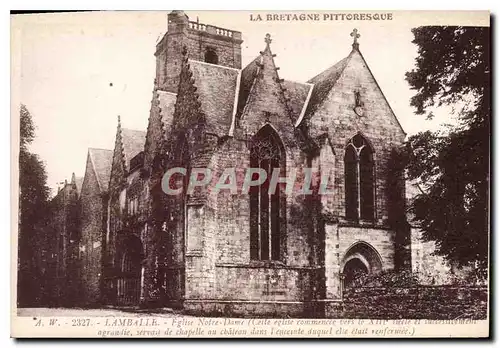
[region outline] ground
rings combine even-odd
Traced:
[[[153,315],[156,317],[189,317],[189,316],[167,308],[163,309],[159,309],[152,311],[129,309],[101,308],[103,309],[63,308],[18,308],[18,316],[33,317],[74,317],[78,316],[93,317],[103,317],[107,316],[120,317],[143,317],[149,315]]]

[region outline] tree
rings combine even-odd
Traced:
[[[427,131],[411,136],[407,141],[407,172],[409,179],[420,181],[422,189],[412,202],[410,208],[423,231],[423,239],[436,241],[436,253],[444,256],[450,261],[460,266],[476,263],[483,270],[487,269],[489,228],[488,210],[489,184],[490,95],[490,28],[474,27],[445,27],[421,27],[413,29],[414,38],[413,43],[418,46],[418,55],[415,68],[406,74],[406,79],[416,93],[411,99],[411,105],[416,108],[416,114],[432,116],[433,107],[449,106],[455,109],[455,114],[458,118],[458,124],[450,128],[448,133]]]
[[[41,252],[43,237],[42,229],[46,221],[49,190],[46,183],[47,177],[44,164],[37,155],[29,152],[28,148],[35,136],[35,129],[31,115],[25,106],[21,104],[20,117],[20,142],[19,165],[19,222],[18,267],[18,302],[19,306],[34,305],[40,302],[40,296],[41,276],[40,272]]]

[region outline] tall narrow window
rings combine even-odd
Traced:
[[[218,58],[217,54],[213,48],[207,48],[205,54],[205,62],[213,64],[218,64]]]
[[[360,185],[360,218],[364,220],[373,220],[374,216],[374,175],[373,154],[369,146],[365,146],[361,151],[359,157]]]
[[[251,259],[258,260],[277,260],[281,259],[281,247],[282,243],[281,228],[281,215],[280,190],[278,186],[273,194],[270,193],[269,186],[273,171],[277,167],[280,171],[280,176],[285,176],[285,164],[284,149],[278,135],[270,126],[265,126],[258,133],[253,140],[251,148],[250,161],[251,168],[262,168],[267,174],[267,179],[263,184],[250,187],[250,253]]]
[[[355,221],[362,220],[372,221],[374,218],[374,170],[373,151],[367,141],[359,134],[352,138],[347,146],[344,159],[345,171],[345,197],[346,219]]]
[[[353,146],[347,146],[346,153],[344,158],[345,164],[345,190],[346,212],[346,218],[350,220],[357,220],[358,216],[357,208],[358,206],[358,182],[357,184],[358,176],[358,169],[357,156],[356,151]]]

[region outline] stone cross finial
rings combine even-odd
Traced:
[[[265,41],[268,46],[269,46],[272,41],[271,36],[268,32],[265,37]]]
[[[358,49],[359,47],[359,42],[358,44],[357,40],[360,36],[360,34],[358,34],[358,30],[355,28],[350,35],[352,38],[353,36],[353,48]]]

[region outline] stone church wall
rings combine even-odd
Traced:
[[[91,168],[90,155],[88,159],[85,181],[82,186],[81,199],[81,222],[82,236],[80,244],[80,251],[82,279],[83,288],[82,289],[83,304],[93,304],[98,303],[101,299],[101,283],[100,285],[102,270],[102,252],[103,248],[102,243],[103,232],[107,230],[105,224],[107,213],[107,206],[103,206],[103,198],[100,192],[95,171]]]
[[[368,242],[377,252],[380,255],[382,263],[382,270],[393,269],[394,267],[394,232],[386,228],[347,226],[340,226],[338,236],[338,248],[341,259],[345,254],[349,248],[357,242],[364,241]]]
[[[389,228],[389,214],[387,190],[389,158],[393,149],[402,145],[404,134],[359,52],[353,51],[346,67],[324,102],[310,117],[310,124],[299,130],[295,128],[283,99],[283,93],[270,51],[263,55],[263,72],[256,80],[250,96],[240,114],[234,115],[233,134],[224,134],[226,125],[216,125],[210,111],[201,108],[202,104],[187,66],[181,60],[185,58],[203,61],[207,46],[216,49],[220,65],[241,68],[240,32],[233,32],[233,38],[217,28],[188,21],[184,14],[174,10],[169,16],[169,32],[157,46],[157,86],[178,94],[173,121],[163,144],[159,121],[148,132],[144,179],[140,170],[128,174],[127,182],[123,181],[126,169],[119,165],[120,153],[116,153],[110,186],[111,200],[111,234],[130,232],[140,236],[144,247],[144,275],[141,301],[158,300],[165,304],[182,304],[187,312],[196,312],[231,314],[306,315],[313,313],[335,313],[342,298],[342,268],[345,255],[356,242],[364,242],[374,249],[380,260],[382,270],[395,268],[395,232]],[[285,149],[287,172],[311,167],[335,174],[329,186],[334,194],[318,197],[295,192],[281,195],[282,210],[280,260],[252,260],[250,254],[250,199],[248,193],[233,194],[227,190],[215,193],[155,197],[161,172],[171,167],[211,168],[216,181],[225,168],[236,168],[239,175],[238,191],[241,187],[243,171],[250,167],[250,144],[253,136],[269,122],[278,134]],[[345,216],[344,152],[348,141],[360,132],[372,146],[375,154],[375,221],[363,225],[347,223]],[[299,149],[298,132],[307,130],[320,147],[319,154]],[[168,162],[153,167],[153,158],[158,154],[156,146],[162,146],[165,153],[180,155],[186,148],[187,158],[168,158]],[[128,203],[138,195],[140,215],[133,219],[127,216]],[[354,112],[355,92],[360,92],[364,115],[360,116]],[[112,241],[111,249],[116,263],[122,255],[118,241]],[[120,198],[125,187],[127,196],[123,208]],[[217,134],[209,134],[206,129],[225,129]],[[186,58],[182,53],[183,45],[189,50]],[[156,218],[163,221],[156,224],[150,222]],[[149,289],[156,289],[156,294],[150,294]],[[120,274],[117,263],[114,272]]]
[[[189,234],[188,243],[186,274],[186,295],[185,309],[195,311],[212,306],[210,310],[215,310],[223,304],[235,315],[240,311],[256,311],[261,313],[278,310],[289,310],[285,304],[276,304],[280,309],[268,305],[272,302],[296,303],[295,310],[304,311],[303,303],[297,307],[297,303],[311,301],[317,268],[317,256],[312,254],[312,211],[304,205],[304,195],[295,194],[289,195],[283,200],[286,204],[286,237],[284,259],[280,261],[262,261],[250,259],[250,221],[249,194],[240,192],[244,172],[249,166],[250,154],[244,139],[230,139],[227,143],[221,146],[212,158],[211,166],[214,178],[218,178],[224,169],[233,167],[237,168],[238,186],[238,194],[233,194],[228,190],[222,190],[217,194],[210,194],[204,207],[204,231],[198,231],[203,238],[200,255],[189,255]],[[297,149],[287,148],[287,168],[303,167],[306,160],[304,155]],[[190,229],[188,234],[197,233]]]
[[[343,287],[339,274],[343,272],[344,261],[347,253],[351,247],[360,242],[364,242],[374,249],[380,258],[382,270],[393,269],[395,265],[394,262],[394,232],[387,228],[365,227],[354,226],[334,224],[328,224],[326,227],[326,234],[325,247],[326,251],[325,264],[326,299],[341,300]]]
[[[337,216],[345,217],[344,164],[344,155],[346,146],[349,140],[359,132],[370,142],[374,149],[376,188],[376,222],[385,223],[390,216],[386,206],[386,193],[387,165],[393,147],[401,146],[404,139],[404,134],[373,77],[369,71],[361,56],[358,52],[354,52],[350,61],[332,89],[331,95],[324,105],[317,110],[311,119],[314,130],[328,129],[328,135],[331,142],[336,159],[335,173],[335,199],[328,208]],[[355,93],[359,89],[365,113],[360,117],[354,112],[355,100]]]

